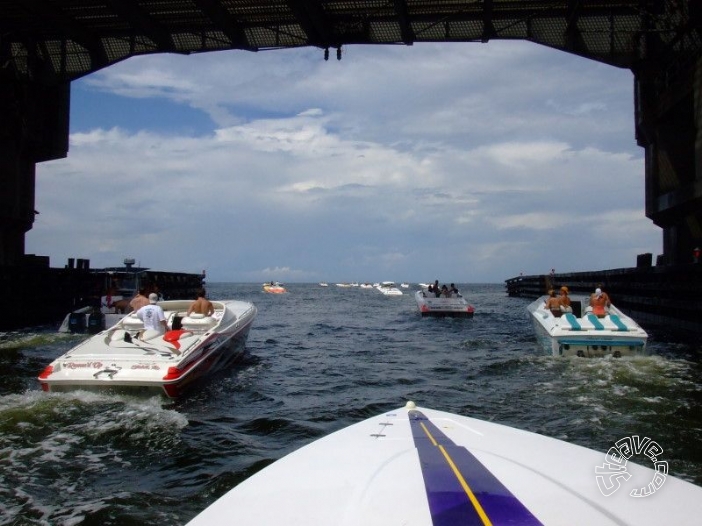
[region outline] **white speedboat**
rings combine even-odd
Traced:
[[[229,365],[242,356],[249,331],[257,313],[257,309],[252,303],[235,300],[212,301],[215,310],[212,316],[194,314],[186,316],[187,310],[193,302],[189,300],[170,300],[157,303],[164,309],[169,330],[164,334],[154,331],[145,331],[143,324],[134,312],[125,316],[115,325],[85,340],[49,364],[38,377],[44,391],[62,391],[80,389],[108,389],[133,392],[159,392],[174,399],[194,382]]]
[[[473,318],[475,310],[465,298],[459,295],[454,295],[451,297],[437,297],[432,293],[422,290],[415,292],[415,298],[419,311],[423,317],[454,317]]]
[[[589,296],[570,295],[572,312],[564,313],[560,316],[556,316],[544,306],[548,296],[543,296],[530,304],[527,309],[532,319],[540,346],[549,354],[560,356],[601,357],[608,355],[616,357],[645,354],[648,335],[636,322],[613,305],[611,305],[605,317],[599,318],[588,311]]]
[[[652,437],[629,437],[627,443],[604,453],[508,426],[417,406],[410,401],[405,407],[386,412],[321,438],[276,461],[237,485],[190,521],[187,526],[303,524],[307,526],[352,525],[374,526],[403,525],[407,526],[508,525],[602,526],[607,525],[658,526],[662,524],[697,525],[702,515],[702,488],[668,474],[665,454]],[[635,440],[634,448],[624,449]]]
[[[381,283],[375,288],[385,295],[392,296],[396,296],[403,295],[402,291],[398,288],[394,282],[390,281],[385,281]]]

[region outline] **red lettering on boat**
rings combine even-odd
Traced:
[[[87,368],[98,369],[103,368],[102,362],[87,362],[83,363],[69,362],[65,362],[63,365],[64,368],[71,369],[83,369]]]

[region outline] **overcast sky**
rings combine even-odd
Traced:
[[[36,222],[26,237],[26,252],[50,256],[52,266],[62,266],[69,257],[89,259],[93,268],[120,265],[126,256],[151,269],[207,273],[209,281],[261,282],[380,281],[498,282],[519,275],[635,267],[637,254],[661,252],[662,233],[644,214],[644,151],[634,141],[633,73],[526,42],[493,41],[487,44],[416,44],[412,46],[348,46],[340,62],[315,48],[261,52],[229,51],[186,56],[156,55],[132,58],[72,83],[70,150],[66,159],[37,164]]]

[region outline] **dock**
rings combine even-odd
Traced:
[[[0,320],[0,330],[4,331],[48,325],[58,326],[69,312],[87,305],[99,305],[101,296],[105,295],[106,283],[117,267],[102,269],[90,269],[90,260],[70,258],[63,268],[50,267],[48,256],[25,255],[23,265],[0,267],[0,290],[5,303]],[[144,271],[150,284],[156,285],[166,299],[195,298],[198,290],[204,286],[204,274],[166,271],[157,271],[135,268]]]
[[[682,265],[647,265],[645,258],[637,263],[638,267],[596,271],[517,276],[505,281],[508,295],[535,299],[547,293],[550,288],[557,289],[564,285],[573,293],[591,294],[599,286],[608,294],[615,305],[634,319],[646,329],[686,340],[698,340],[702,331],[702,263]]]

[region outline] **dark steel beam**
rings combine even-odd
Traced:
[[[493,0],[484,0],[483,19],[483,34],[480,42],[486,43],[493,37],[497,36],[496,30],[493,24]]]
[[[207,17],[215,27],[219,28],[231,41],[232,47],[252,51],[257,51],[257,49],[252,47],[248,41],[243,27],[218,0],[193,0],[195,4]]]
[[[155,22],[143,9],[136,0],[105,0],[107,5],[121,18],[127,21],[132,28],[134,36],[142,35],[152,41],[156,46],[156,50],[162,52],[178,52],[171,34],[168,29]]]
[[[334,47],[338,47],[343,43],[333,36],[333,27],[330,27],[331,23],[327,18],[322,8],[319,3],[313,0],[287,0],[286,4],[289,8],[307,36],[307,43],[312,46],[323,48]]]
[[[13,34],[16,30],[19,37],[16,41],[24,43],[29,53],[37,53],[38,48],[30,50],[30,47],[36,46],[38,42],[53,39],[64,42],[71,41],[84,48],[88,52],[94,70],[98,70],[110,64],[103,44],[99,36],[71,18],[59,7],[44,0],[25,0],[24,7],[38,21],[44,20],[51,24],[44,27],[47,32],[45,39],[37,38],[33,31],[28,32],[22,28],[2,28],[2,32]]]
[[[410,18],[406,2],[405,0],[394,0],[394,7],[400,27],[403,42],[407,45],[411,45],[416,41],[416,37],[410,23]]]
[[[583,4],[582,0],[568,0],[567,7],[566,22],[567,20],[566,31],[566,46],[571,49],[576,53],[585,51],[585,47],[578,24],[582,13]],[[610,25],[610,35],[612,31],[612,27]],[[611,43],[611,38],[609,40]]]

